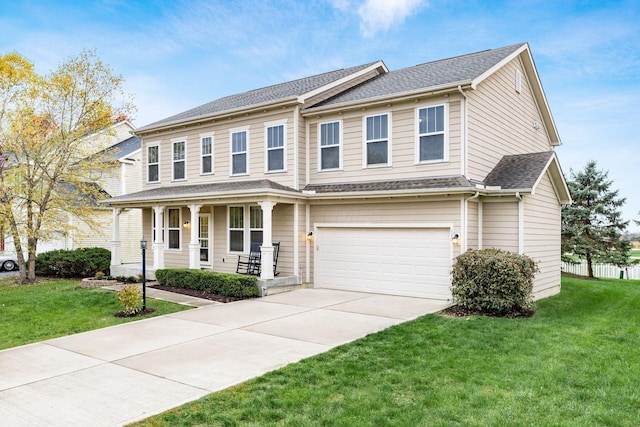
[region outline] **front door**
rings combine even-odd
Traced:
[[[211,266],[210,241],[210,218],[208,214],[200,214],[199,217],[199,222],[198,226],[199,234],[200,256],[200,261],[201,265],[207,266]]]

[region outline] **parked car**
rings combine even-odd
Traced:
[[[19,268],[17,258],[17,256],[13,255],[9,255],[4,254],[0,255],[0,270],[9,271],[18,270]]]

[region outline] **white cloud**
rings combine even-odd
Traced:
[[[358,9],[357,12],[361,19],[360,28],[364,37],[372,37],[377,31],[386,31],[393,26],[403,23],[406,18],[416,13],[423,4],[423,0],[365,0]]]

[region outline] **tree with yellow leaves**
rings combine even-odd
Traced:
[[[114,74],[93,52],[85,51],[64,61],[55,70],[44,77],[35,74],[31,63],[17,53],[11,53],[0,57],[0,151],[6,159],[0,177],[0,226],[8,231],[13,239],[20,269],[20,283],[26,283],[35,281],[35,259],[38,242],[45,240],[54,233],[67,233],[71,225],[62,218],[70,214],[92,227],[99,227],[92,215],[96,200],[106,196],[99,185],[100,178],[115,167],[114,161],[105,150],[108,144],[109,130],[118,117],[129,114],[133,107],[122,90],[123,78]]]

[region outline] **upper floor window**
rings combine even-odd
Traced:
[[[213,136],[208,135],[206,136],[201,136],[201,142],[200,146],[201,150],[201,174],[211,174],[214,172],[213,167]]]
[[[186,177],[186,141],[183,140],[179,141],[173,142],[172,147],[172,180],[184,180]]]
[[[335,122],[321,123],[319,127],[320,155],[320,170],[327,170],[340,169],[341,165],[341,148],[340,121]]]
[[[180,249],[181,234],[180,219],[180,208],[168,208],[168,222],[167,226],[168,234],[168,249]]]
[[[365,117],[365,166],[391,165],[390,157],[389,122],[389,114],[382,114],[380,115]]]
[[[445,109],[444,105],[437,105],[424,108],[417,108],[418,133],[417,162],[441,161],[445,160]]]
[[[147,178],[148,182],[159,182],[159,148],[158,144],[153,146],[147,146],[147,163],[148,173]]]
[[[279,171],[285,171],[285,128],[284,124],[273,126],[266,127],[267,170],[268,172]]]
[[[240,175],[247,174],[248,168],[248,131],[245,130],[231,133],[231,175]]]

